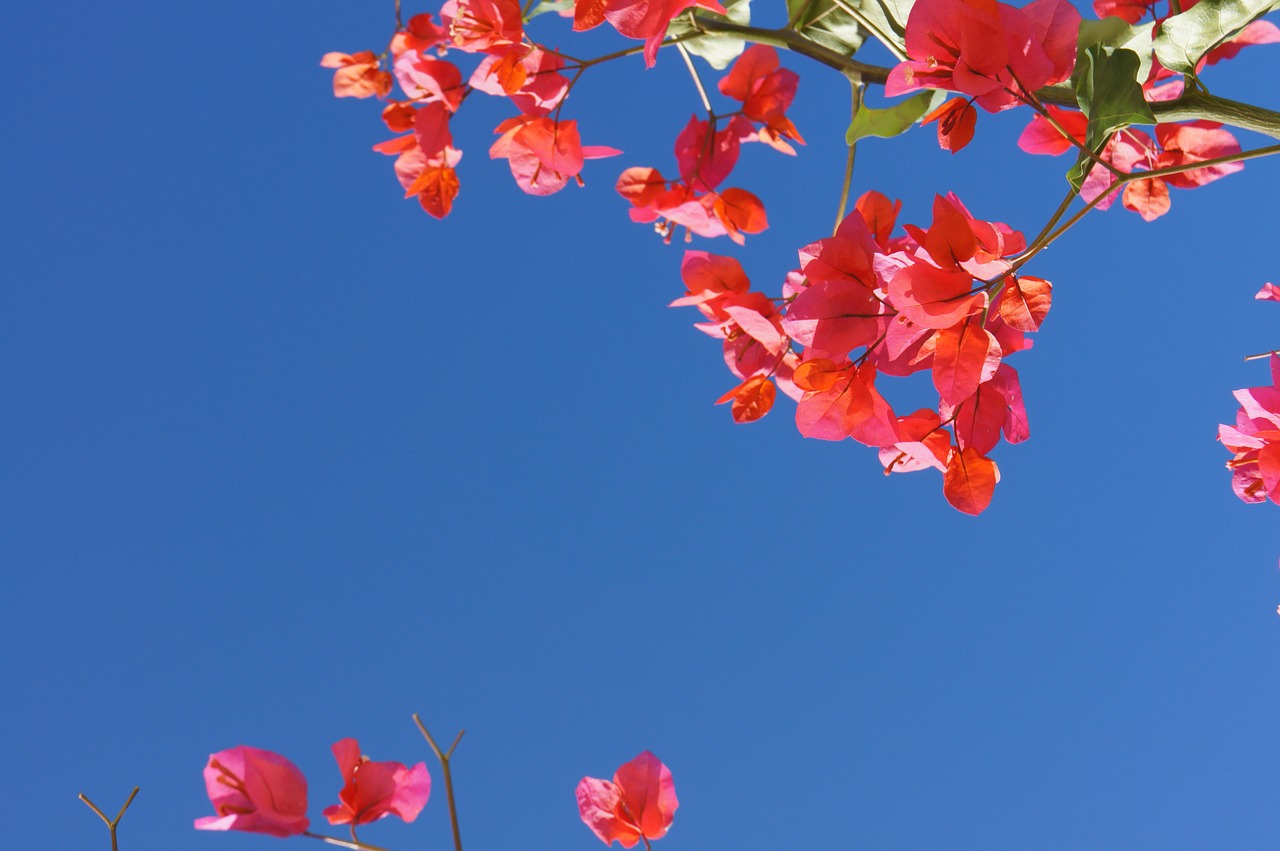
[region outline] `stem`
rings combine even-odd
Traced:
[[[585,68],[617,59],[632,56],[642,53],[644,49],[644,44],[620,50],[591,59],[583,60],[571,56],[558,49],[549,52],[554,53],[569,62],[575,63]],[[695,31],[683,33],[664,41],[660,47],[681,44],[679,43],[699,37],[704,33]]]
[[[707,112],[710,120],[714,120],[715,116],[701,78],[692,60],[688,50],[683,44],[677,44],[678,49],[688,69],[696,87],[704,108]]]
[[[1149,171],[1134,172],[1123,175],[1063,224],[1046,236],[1042,233],[1014,263],[1007,274],[1015,273],[1036,254],[1046,248],[1069,230],[1108,196],[1128,183],[1138,180],[1154,178],[1191,171],[1209,166],[1252,159],[1280,153],[1280,144],[1277,144],[1236,154]],[[1060,217],[1061,210],[1055,216]]]
[[[413,713],[412,718],[442,766],[442,771],[445,783],[452,831],[454,841],[455,851],[462,851],[459,826],[457,816],[455,797],[450,764],[450,759],[454,751],[466,731],[460,730],[455,739],[446,752],[442,752],[421,720],[417,713]]]
[[[1038,234],[1028,245],[1028,252],[1039,250],[1039,244],[1052,230],[1069,208],[1071,204],[1080,192],[1073,187],[1068,192],[1066,196]]]
[[[117,828],[120,821],[139,791],[139,787],[135,786],[122,806],[114,820],[108,819],[101,809],[96,805],[83,793],[78,794],[78,798],[91,808],[107,826],[109,830],[112,851],[118,851]]]
[[[308,831],[304,831],[301,835],[310,838],[316,839],[326,843],[349,849],[357,849],[357,851],[390,851],[381,847],[358,841],[350,841],[334,837],[318,834]]]
[[[856,152],[856,142],[848,144],[848,150],[841,193],[836,221],[833,230],[833,236],[838,229],[845,216],[855,162]],[[851,79],[851,122],[855,119],[861,106],[861,97],[862,83]]]
[[[1143,172],[1134,172],[1127,175],[1121,182],[1127,182],[1138,179],[1159,177],[1191,171],[1215,165],[1248,160],[1270,155],[1280,153],[1280,144],[1277,144],[1235,154]]]

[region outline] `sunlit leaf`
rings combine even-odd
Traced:
[[[718,70],[723,70],[746,49],[744,40],[725,34],[706,34],[680,42],[690,53],[700,56],[712,67]],[[723,4],[729,13],[728,17],[703,10],[698,10],[698,14],[707,18],[745,25],[750,23],[750,0],[727,0]],[[687,15],[679,15],[672,21],[666,33],[671,37],[678,37],[695,31],[688,21]]]
[[[1193,8],[1163,21],[1159,34],[1153,41],[1154,54],[1167,69],[1184,73],[1195,73],[1196,66],[1205,53],[1259,17],[1280,8],[1279,0],[1201,0]]]
[[[1155,124],[1155,118],[1144,98],[1140,82],[1137,77],[1140,66],[1139,56],[1131,50],[1092,45],[1083,52],[1073,79],[1079,105],[1089,118],[1085,145],[1097,152],[1112,133],[1134,124]],[[1091,166],[1091,160],[1082,153],[1067,176],[1073,186],[1080,188]]]
[[[871,136],[889,138],[902,134],[947,98],[947,92],[940,90],[921,91],[887,108],[872,108],[864,106],[859,109],[846,133],[846,142],[851,145],[863,138]]]

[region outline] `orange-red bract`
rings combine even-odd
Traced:
[[[987,508],[991,500],[998,477],[998,470],[995,463],[982,455],[973,447],[953,452],[944,475],[943,482],[944,496],[952,506],[967,514],[977,515]]]
[[[860,196],[856,203],[855,208],[873,235],[876,242],[881,249],[886,249],[902,205],[901,200],[890,202],[886,196],[872,189]]]
[[[802,362],[796,367],[792,381],[802,390],[809,392],[821,392],[829,389],[846,375],[843,369],[829,358],[816,358]]]
[[[750,378],[725,394],[716,401],[717,405],[732,401],[731,412],[735,422],[742,423],[758,420],[768,413],[772,406],[776,397],[776,387],[765,375],[758,375]]]
[[[1034,332],[1038,330],[1051,306],[1052,300],[1052,285],[1049,281],[1033,276],[1011,276],[1005,285],[1000,298],[999,312],[1002,319],[1015,329],[1025,332]]]
[[[740,188],[730,188],[720,192],[714,204],[713,211],[724,226],[731,239],[740,244],[745,242],[741,233],[754,234],[763,232],[768,226],[767,216],[762,202],[753,194]]]
[[[971,102],[963,98],[956,98],[948,101],[924,117],[921,121],[922,126],[936,120],[938,124],[937,130],[939,147],[953,154],[967,146],[972,139],[975,131],[977,114]]]
[[[322,57],[321,66],[336,69],[333,83],[335,97],[347,97],[366,98],[375,96],[384,97],[390,92],[392,85],[392,76],[387,72],[379,69],[377,56],[371,51],[363,51],[352,55],[339,52],[329,52]]]
[[[1001,354],[1000,346],[991,333],[974,322],[968,321],[938,331],[935,337],[935,347],[932,371],[933,382],[943,404],[954,406],[974,394],[983,380],[991,377],[998,366]]]
[[[1159,178],[1148,178],[1133,181],[1127,184],[1123,190],[1122,201],[1124,207],[1138,213],[1146,221],[1151,221],[1167,213],[1171,207],[1171,202],[1168,184]]]

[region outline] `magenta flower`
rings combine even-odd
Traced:
[[[412,822],[426,804],[431,790],[431,779],[424,762],[409,768],[398,762],[374,762],[361,755],[357,739],[347,738],[334,743],[332,750],[340,768],[345,784],[339,795],[339,804],[328,807],[322,812],[331,824],[366,824],[394,814],[406,822]]]
[[[1272,385],[1238,390],[1234,394],[1241,405],[1235,426],[1219,425],[1219,440],[1235,456],[1226,464],[1233,474],[1233,488],[1241,500],[1250,503],[1265,502],[1269,497],[1273,502],[1280,503],[1280,357],[1273,353],[1270,359]]]
[[[237,830],[286,837],[303,833],[308,828],[307,807],[307,784],[304,776],[294,764],[278,754],[246,746],[239,746],[210,755],[204,774],[208,794],[217,815],[195,819],[194,828],[205,830]]]
[[[576,792],[581,819],[607,846],[617,841],[625,848],[632,848],[643,839],[647,848],[648,840],[662,838],[670,828],[678,803],[670,770],[651,752],[645,751],[618,769],[612,782],[598,778],[584,777],[578,785]]]

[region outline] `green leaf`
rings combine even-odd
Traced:
[[[1201,0],[1192,9],[1164,20],[1160,33],[1153,41],[1156,56],[1165,67],[1178,72],[1194,74],[1196,66],[1205,53],[1259,17],[1280,8],[1280,0]]]
[[[804,11],[795,24],[795,30],[811,40],[844,56],[852,56],[860,47],[864,39],[864,31],[853,17],[838,7],[830,0],[787,0],[789,20]]]
[[[529,20],[542,14],[552,12],[559,14],[571,10],[574,5],[574,0],[543,0],[531,9],[526,19]]]
[[[1139,57],[1140,63],[1136,77],[1140,82],[1145,81],[1149,73],[1152,61],[1152,24],[1146,21],[1135,24],[1130,24],[1120,18],[1112,16],[1097,20],[1083,20],[1079,29],[1076,73],[1072,76],[1078,75],[1086,50],[1093,45],[1131,50]]]
[[[733,36],[721,34],[708,34],[680,42],[690,53],[700,56],[714,69],[723,70],[745,50],[745,40]],[[747,26],[750,22],[750,0],[728,0],[723,4],[728,11],[728,17],[699,9],[699,15],[712,19],[731,22]],[[666,33],[670,37],[676,37],[695,31],[688,21],[687,13],[679,16],[672,21]]]
[[[873,136],[888,138],[904,133],[920,119],[939,105],[947,97],[947,92],[940,90],[931,90],[918,93],[888,108],[871,108],[864,106],[859,108],[846,133],[847,144],[852,145],[862,138]]]
[[[845,56],[852,56],[861,46],[868,34],[890,42],[899,50],[905,50],[903,40],[906,20],[914,0],[787,0],[789,19],[795,20],[795,29],[812,40]]]
[[[1137,75],[1142,61],[1132,50],[1105,47],[1095,44],[1087,48],[1080,59],[1073,80],[1079,105],[1088,118],[1086,145],[1097,153],[1113,132],[1135,124],[1155,124],[1155,118],[1145,100]],[[1082,153],[1068,175],[1068,179],[1078,190],[1091,167],[1091,160]]]

